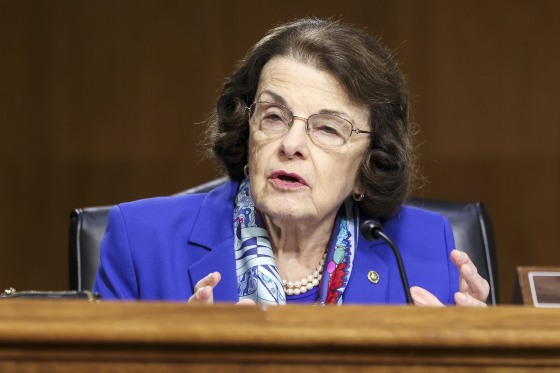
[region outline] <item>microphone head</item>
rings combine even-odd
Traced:
[[[376,220],[372,219],[369,219],[362,223],[360,227],[360,231],[364,238],[369,241],[373,241],[378,238],[379,238],[379,236],[378,232],[382,231],[382,226],[380,222]]]

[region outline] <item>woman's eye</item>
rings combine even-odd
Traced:
[[[325,135],[336,136],[340,136],[340,133],[338,129],[332,126],[326,125],[322,125],[317,127],[316,126],[315,130],[320,133]]]
[[[277,114],[273,113],[269,113],[264,116],[264,120],[277,121],[282,121],[282,118]]]

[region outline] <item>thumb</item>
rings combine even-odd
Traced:
[[[426,290],[420,287],[414,286],[410,288],[411,295],[413,299],[415,305],[420,306],[444,306],[433,294]]]

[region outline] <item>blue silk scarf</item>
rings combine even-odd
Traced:
[[[281,277],[275,263],[274,255],[268,235],[260,215],[256,210],[250,192],[249,178],[241,182],[235,201],[233,223],[235,247],[236,267],[239,300],[250,299],[259,304],[282,305],[286,303],[286,297],[282,284]],[[347,199],[341,207],[337,215],[328,247],[319,294],[318,302],[322,304],[342,304],[343,294],[351,274],[354,255],[358,240],[359,214],[357,206],[351,199]]]

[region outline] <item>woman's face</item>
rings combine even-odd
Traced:
[[[323,148],[313,142],[307,134],[305,121],[296,118],[287,133],[279,137],[271,138],[265,134],[252,122],[250,128],[249,151],[249,165],[251,184],[251,191],[256,207],[276,224],[315,224],[333,219],[344,199],[357,190],[355,186],[359,167],[369,144],[369,134],[353,134],[345,144],[338,148]],[[354,128],[370,131],[369,120],[369,111],[366,106],[351,102],[343,88],[332,75],[308,65],[287,57],[275,57],[266,64],[261,73],[255,101],[264,101],[282,104],[289,108],[295,116],[306,118],[319,112],[334,112],[353,123]]]

